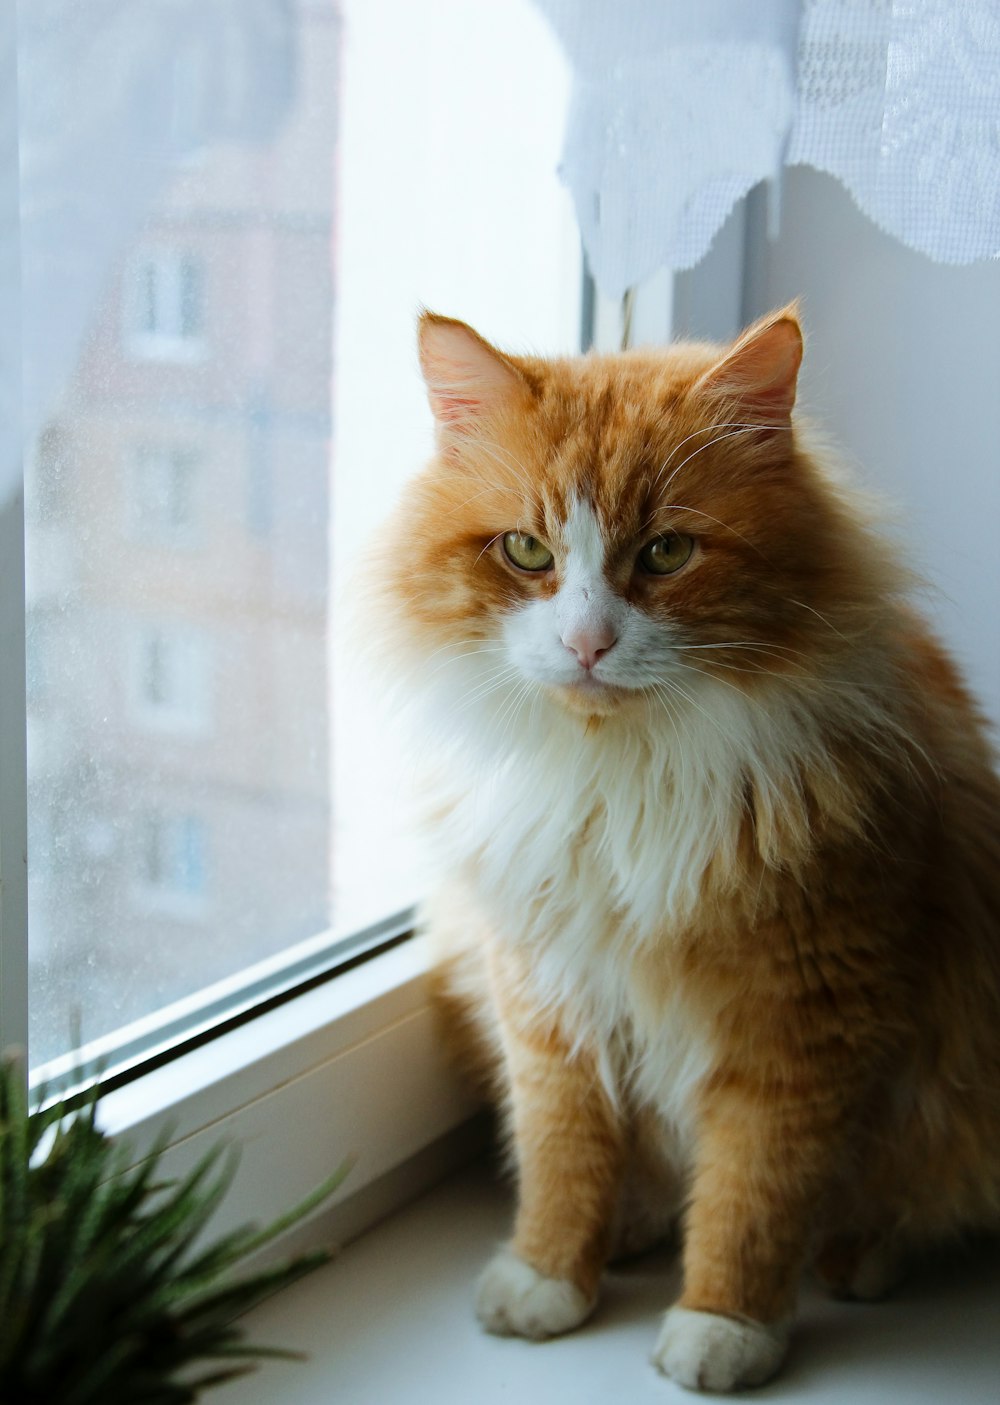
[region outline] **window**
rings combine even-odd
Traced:
[[[214,4],[179,29],[160,18],[111,17],[79,42],[77,7],[57,0],[50,25],[35,25],[25,13],[20,35],[24,118],[25,210],[34,181],[42,183],[50,226],[24,238],[25,373],[29,432],[26,637],[31,666],[29,807],[32,833],[45,838],[50,862],[29,866],[32,1062],[68,1054],[74,1026],[86,1041],[104,1038],[331,928],[331,856],[329,528],[335,185],[340,25],[334,0],[308,0],[223,14]],[[100,192],[88,241],[71,259],[81,185]],[[73,95],[78,143],[47,98]],[[107,67],[122,79],[109,99]],[[64,318],[77,319],[63,347]]]
[[[138,835],[138,877],[135,891],[138,908],[145,911],[151,910],[183,921],[204,920],[207,910],[207,860],[205,825],[196,815],[168,815],[152,812],[142,817]]]
[[[211,643],[197,628],[189,625],[138,626],[133,637],[130,672],[132,715],[138,726],[156,730],[194,735],[210,732],[212,723]]]
[[[43,26],[21,7],[22,268],[27,587],[24,615],[32,688],[0,670],[0,777],[17,725],[29,729],[28,804],[4,786],[2,950],[17,956],[11,856],[24,847],[9,816],[30,831],[30,957],[26,970],[3,964],[4,1027],[28,1003],[35,1080],[72,1067],[76,1035],[114,1069],[163,1060],[140,1080],[140,1116],[185,1047],[324,975],[333,961],[399,935],[398,912],[420,893],[420,853],[405,837],[400,778],[411,759],[394,751],[333,625],[360,547],[433,441],[414,356],[414,312],[421,301],[479,322],[509,344],[575,349],[579,331],[580,254],[570,207],[554,176],[563,98],[561,57],[529,0],[411,7],[400,0],[308,0],[226,10],[225,24],[192,17],[182,37],[159,16],[88,29],[72,0],[59,0]],[[371,1084],[354,1071],[377,1031],[349,1007],[362,968],[296,999],[284,1038],[317,1068],[335,1052],[351,1056],[330,1112],[355,1109],[347,1146],[370,1157],[371,1175],[392,1169],[400,1136],[414,1149],[468,1111],[458,1095],[412,1090],[406,1115],[376,1134],[374,1087],[408,1087],[418,1065],[447,1089],[413,955],[404,957],[405,996],[388,989],[373,1001],[394,1052]],[[307,1067],[299,1062],[255,1083],[261,1035],[242,1043],[235,1028],[208,1059],[207,1080],[230,1068],[233,1104],[282,1086],[299,1098]],[[503,132],[490,114],[504,104],[504,71],[526,75],[516,119]],[[21,537],[1,518],[0,583],[17,575],[7,543]],[[288,1177],[266,1178],[277,1211]],[[205,1124],[231,1115],[213,1093]],[[95,222],[74,244],[82,202]],[[524,240],[522,201],[532,210],[532,238]],[[332,1013],[346,1021],[343,1034],[324,1032]],[[470,119],[450,130],[454,101]],[[66,93],[79,120],[60,120]],[[122,78],[109,99],[109,66]]]
[[[188,252],[172,249],[137,253],[125,288],[126,346],[133,357],[152,360],[197,359],[204,354],[205,310],[205,266],[200,258]]]
[[[192,547],[199,543],[197,500],[200,460],[197,450],[186,446],[143,443],[135,449],[129,476],[127,509],[129,529],[138,538],[169,547]]]
[[[73,1068],[76,1034],[121,1077],[119,1122],[149,1134],[158,1116],[177,1125],[181,1159],[222,1135],[254,1137],[238,1181],[234,1218],[271,1218],[351,1151],[359,1155],[348,1190],[385,1176],[467,1114],[468,1105],[447,1081],[423,991],[418,944],[401,945],[383,957],[384,987],[372,962],[326,981],[332,962],[398,936],[397,910],[419,895],[423,869],[402,814],[403,777],[411,766],[363,693],[350,643],[336,637],[334,602],[349,597],[355,555],[433,441],[412,344],[418,304],[466,318],[511,348],[575,351],[580,323],[581,258],[572,210],[555,177],[569,82],[557,44],[531,0],[264,0],[254,5],[187,4],[183,26],[166,6],[93,7],[53,0],[0,9],[0,221],[21,236],[0,242],[0,1044],[28,1041],[36,1077]],[[866,310],[896,297],[899,260],[843,239],[834,203],[808,199],[814,222],[796,245],[789,217],[771,271],[771,304],[802,291],[804,250],[818,250],[808,301],[842,336],[842,420],[868,404],[874,438],[858,455],[925,471],[934,541],[966,539],[972,514],[941,535],[939,475],[954,424],[976,423],[993,393],[997,339],[984,335],[960,405],[923,421],[908,408],[942,403],[915,380],[928,359],[906,355]],[[668,333],[665,305],[724,308],[723,324],[691,318],[695,333],[733,332],[757,285],[741,283],[743,251],[764,248],[763,232],[733,227],[706,265],[666,285],[659,308],[635,307],[636,340]],[[879,363],[913,378],[905,414],[883,415],[857,355],[857,327],[879,332]],[[942,276],[935,330],[954,329],[957,367],[978,314],[995,326],[988,287],[967,280],[962,303]],[[980,582],[998,559],[984,538],[978,551],[951,552],[958,599],[990,599]],[[927,344],[926,313],[909,323],[911,345]],[[13,467],[25,462],[23,516]],[[986,442],[967,461],[991,461]]]

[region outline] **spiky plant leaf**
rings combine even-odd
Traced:
[[[234,1272],[253,1253],[313,1211],[341,1183],[346,1167],[265,1231],[246,1225],[203,1245],[206,1226],[231,1185],[236,1165],[233,1152],[217,1146],[180,1182],[164,1182],[161,1167],[165,1138],[140,1165],[129,1167],[129,1153],[101,1133],[97,1120],[98,1089],[83,1108],[71,1113],[63,1102],[28,1114],[22,1068],[7,1057],[0,1066],[0,1405],[188,1405],[209,1389],[253,1369],[259,1357],[295,1354],[246,1343],[235,1317],[328,1259],[326,1252],[314,1252],[269,1269],[241,1276]],[[191,1371],[200,1363],[217,1363],[198,1376]]]

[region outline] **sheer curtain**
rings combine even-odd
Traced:
[[[772,218],[780,209],[780,175],[785,165],[808,164],[838,177],[865,213],[881,228],[937,261],[960,264],[1000,255],[1000,5],[994,0],[703,0],[536,0],[562,41],[575,74],[560,174],[573,196],[591,269],[602,291],[614,298],[661,267],[688,269],[702,258],[736,201],[763,179],[770,181]]]

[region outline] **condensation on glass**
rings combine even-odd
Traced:
[[[328,927],[330,918],[328,547],[335,148],[340,21],[334,0],[179,0],[170,6],[81,6],[74,0],[48,0],[21,8],[27,535],[31,1046],[35,1063],[109,1032]]]

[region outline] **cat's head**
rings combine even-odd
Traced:
[[[379,552],[378,567],[413,656],[424,661],[428,677],[461,658],[481,697],[502,705],[538,694],[586,717],[633,713],[656,697],[695,698],[707,678],[740,691],[800,667],[820,637],[837,628],[829,615],[851,596],[859,566],[857,546],[835,495],[798,446],[791,419],[803,342],[794,306],[762,319],[728,347],[690,343],[657,350],[550,360],[502,353],[461,322],[426,312],[419,327],[420,361],[437,427],[437,454],[406,494]]]

